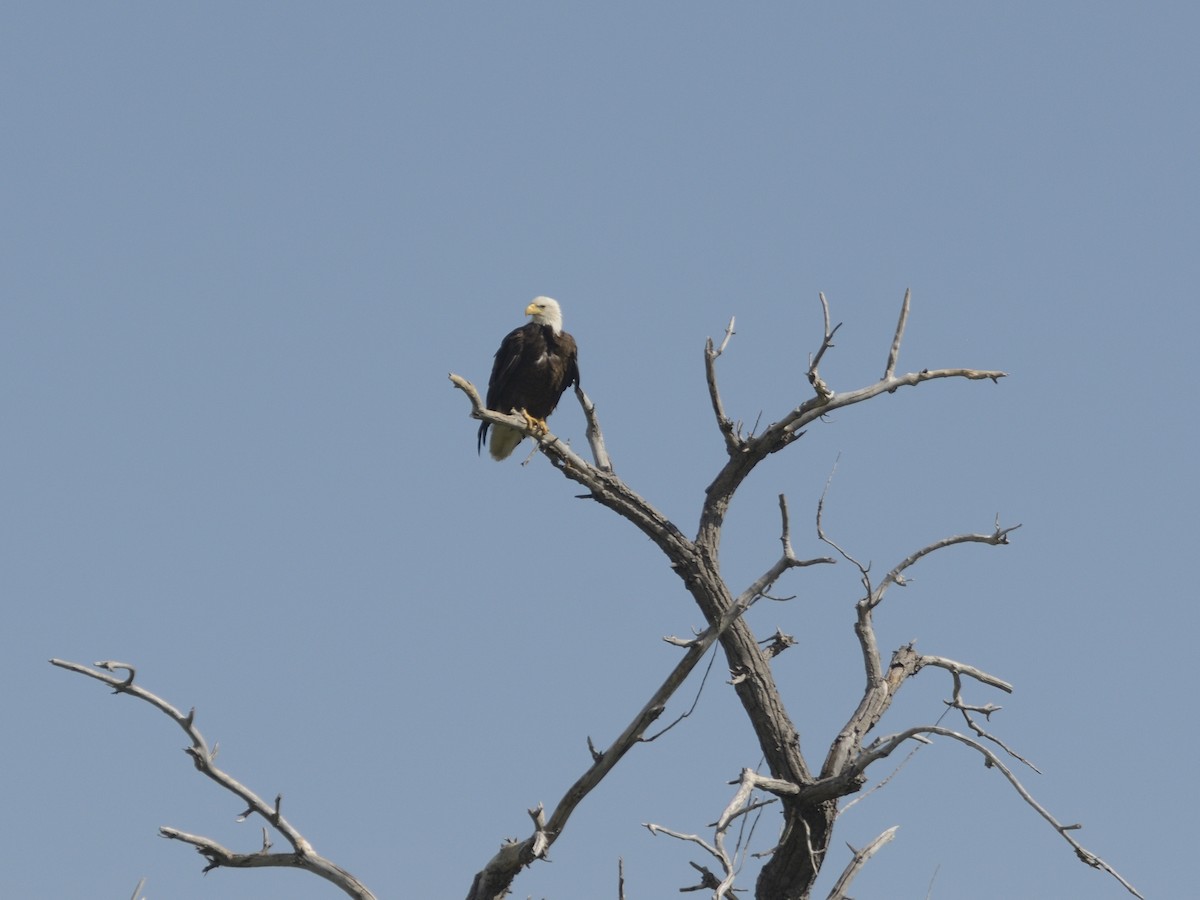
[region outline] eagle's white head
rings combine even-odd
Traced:
[[[525,310],[525,314],[532,316],[532,321],[537,324],[550,326],[555,335],[562,331],[562,315],[560,306],[556,300],[542,295],[533,299]]]

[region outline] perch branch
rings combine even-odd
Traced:
[[[678,562],[693,556],[694,548],[673,523],[627,485],[614,473],[587,462],[556,436],[550,433],[533,435],[523,417],[507,415],[486,409],[474,384],[452,372],[449,377],[454,386],[466,394],[472,405],[471,418],[496,424],[503,424],[521,430],[537,442],[537,448],[568,478],[586,487],[589,492],[585,496],[606,506],[632,523],[657,544],[672,561]]]
[[[98,661],[93,666],[110,672],[120,670],[128,673],[125,678],[108,675],[82,664],[51,658],[52,665],[93,678],[113,688],[114,693],[130,695],[146,702],[163,712],[180,726],[192,742],[186,750],[198,771],[241,799],[248,807],[241,820],[256,812],[287,840],[294,852],[270,854],[265,850],[270,845],[264,841],[264,850],[251,854],[237,854],[206,838],[195,836],[164,826],[159,829],[162,836],[191,843],[208,861],[205,871],[222,866],[241,868],[279,866],[303,869],[330,881],[348,895],[359,900],[374,900],[374,895],[350,873],[318,854],[311,845],[280,812],[281,794],[270,804],[212,763],[216,755],[194,723],[195,709],[183,714],[171,704],[134,683],[135,669],[130,664],[113,661]]]

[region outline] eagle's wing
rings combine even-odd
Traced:
[[[580,377],[578,365],[578,356],[577,345],[573,337],[564,333],[563,337],[568,338],[570,343],[567,346],[567,362],[564,381],[564,389],[578,385],[580,382]]]
[[[492,371],[489,381],[486,404],[488,408],[498,412],[509,413],[509,408],[501,409],[498,404],[503,403],[511,377],[516,370],[522,357],[525,339],[525,328],[516,328],[505,337],[496,353]]]

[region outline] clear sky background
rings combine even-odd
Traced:
[[[826,509],[830,533],[879,572],[939,536],[1022,522],[1009,548],[956,547],[921,563],[878,613],[880,643],[963,659],[1015,684],[1013,697],[971,686],[969,700],[1002,704],[992,729],[1043,770],[1022,775],[1039,800],[1151,898],[1183,897],[1193,888],[1195,712],[1196,399],[1199,15],[1193,3],[818,4],[636,3],[297,4],[7,3],[0,12],[3,301],[0,310],[4,692],[0,896],[126,898],[144,875],[150,899],[336,897],[326,883],[291,871],[210,872],[190,849],[155,836],[167,824],[253,850],[260,825],[235,823],[238,803],[191,770],[182,732],[151,708],[48,665],[47,658],[131,660],[144,686],[190,708],[230,772],[283,809],[320,851],[356,873],[382,897],[460,897],[503,838],[529,834],[528,806],[553,803],[588,764],[587,736],[606,746],[679,656],[659,638],[700,626],[700,615],[653,545],[538,459],[498,464],[476,455],[474,425],[448,371],[485,385],[494,349],[535,294],[559,298],[619,473],[689,533],[724,452],[703,385],[702,342],[738,317],[720,372],[731,416],[768,423],[810,395],[803,371],[820,338],[820,290],[844,325],[822,371],[836,390],[879,378],[905,287],[914,298],[900,369],[965,365],[1011,372],[1002,383],[934,382],[838,413],[754,473],[727,519],[723,571],[737,592],[778,557],[777,494],[788,494],[799,555],[824,555],[811,524],[818,496],[840,453]],[[940,740],[839,821],[820,896],[857,847],[894,824],[901,829],[854,885],[859,898],[1004,898],[1120,898],[1117,882],[1082,865],[1059,837],[969,750]],[[674,897],[700,854],[640,827],[644,821],[701,833],[733,795],[727,781],[761,758],[718,662],[694,716],[657,743],[637,748],[579,809],[551,856],[516,882],[514,896],[571,900],[614,897],[621,854],[630,898]],[[846,564],[792,574],[749,617],[755,630],[798,637],[774,667],[812,762],[822,756],[862,690],[852,624],[858,574]],[[928,670],[906,688],[882,730],[937,720],[950,679]],[[583,447],[582,415],[572,400],[551,421],[556,432]],[[755,841],[769,847],[777,819],[767,815]]]

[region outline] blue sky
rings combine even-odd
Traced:
[[[720,363],[727,410],[738,419],[771,421],[808,396],[803,370],[820,337],[820,290],[844,325],[822,371],[839,391],[879,378],[905,287],[914,298],[900,369],[965,365],[1011,372],[1002,384],[938,382],[840,412],[754,473],[728,515],[722,569],[737,592],[778,556],[776,495],[788,494],[798,554],[820,556],[811,515],[836,459],[825,524],[842,545],[881,571],[939,536],[1021,522],[1012,547],[951,549],[921,564],[878,612],[879,641],[967,661],[1015,684],[1015,695],[969,694],[1003,706],[992,728],[1042,769],[1026,786],[1150,898],[1182,895],[1196,795],[1189,767],[1198,731],[1186,706],[1198,620],[1189,570],[1196,532],[1194,372],[1198,233],[1197,11],[1190,4],[534,4],[42,4],[8,4],[0,13],[4,302],[0,308],[0,414],[5,462],[0,540],[8,677],[0,839],[18,862],[0,873],[3,896],[126,897],[144,875],[149,898],[332,897],[327,884],[292,872],[210,872],[190,850],[155,836],[166,824],[252,850],[259,826],[235,824],[238,804],[191,771],[181,733],[155,711],[45,664],[50,656],[133,661],[144,686],[190,708],[229,771],[267,797],[281,791],[294,825],[382,896],[460,896],[502,839],[527,833],[526,807],[553,803],[588,763],[586,740],[611,741],[678,657],[659,637],[700,626],[700,616],[653,546],[538,459],[526,467],[477,457],[466,403],[445,378],[451,370],[484,385],[496,345],[537,293],[560,299],[619,474],[691,534],[705,487],[724,457],[703,384],[702,347],[735,314],[738,332]],[[856,847],[894,824],[901,830],[854,884],[861,897],[1037,898],[1127,896],[1115,882],[1089,868],[979,759],[943,740],[840,820],[821,896]],[[615,897],[616,858],[624,856],[629,897],[671,897],[700,857],[640,823],[700,832],[730,800],[728,781],[760,758],[718,665],[693,717],[657,743],[637,748],[581,808],[545,863],[522,876],[515,897]],[[819,759],[856,701],[862,675],[851,628],[858,575],[843,565],[793,573],[777,590],[795,600],[755,607],[752,627],[798,637],[775,670],[812,762]],[[906,688],[882,730],[936,720],[951,686],[931,670]],[[582,415],[568,402],[551,421],[557,433],[582,445]]]

